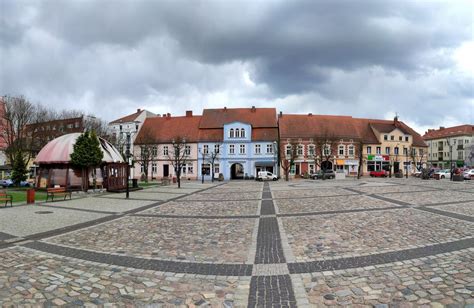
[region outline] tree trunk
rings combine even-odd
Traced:
[[[88,190],[88,174],[89,176],[88,168],[83,168],[82,171],[82,190],[85,192],[89,191]]]

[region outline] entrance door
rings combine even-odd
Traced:
[[[394,162],[394,173],[398,173],[400,170],[400,165],[399,167],[400,163],[398,162]]]
[[[164,165],[163,166],[163,177],[168,177],[169,175],[169,166],[170,165],[166,164]]]
[[[300,175],[300,164],[295,164],[295,175],[298,175],[296,176]]]
[[[243,167],[240,163],[236,163],[231,166],[231,179],[243,179],[244,176]]]

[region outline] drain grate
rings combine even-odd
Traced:
[[[55,212],[50,211],[38,211],[34,213],[39,214],[51,214]]]

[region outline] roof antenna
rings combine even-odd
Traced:
[[[399,118],[398,112],[396,112],[396,114],[394,118],[394,121],[395,123],[398,122]]]

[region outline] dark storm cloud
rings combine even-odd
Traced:
[[[472,122],[473,94],[472,72],[461,74],[452,53],[464,43],[472,40],[472,3],[465,1],[444,2],[371,0],[361,1],[170,1],[26,1],[0,0],[0,62],[1,68],[0,93],[23,93],[35,101],[75,108],[82,107],[110,119],[141,107],[180,113],[185,109],[227,105],[273,105],[290,112],[304,110],[381,117],[397,110],[420,125],[429,125],[443,120],[443,112],[453,100],[469,112],[459,120]],[[436,118],[420,115],[419,107],[428,104],[434,105]],[[376,108],[383,101],[385,109]]]

